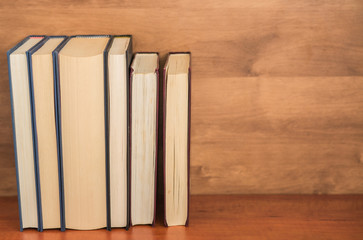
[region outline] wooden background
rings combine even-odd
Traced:
[[[158,0],[117,1],[85,0],[74,1],[66,0],[47,1],[43,0],[1,0],[0,5],[0,149],[0,195],[16,195],[16,187],[6,51],[28,34],[133,34],[135,51],[160,51],[163,65],[167,51],[192,51],[192,125],[191,148],[191,190],[193,194],[258,193],[363,193],[363,2],[358,0],[304,0],[215,0],[211,1],[183,0],[166,1]]]

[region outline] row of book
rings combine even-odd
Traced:
[[[170,53],[163,69],[163,81],[161,90],[159,84],[159,53],[132,53],[132,35],[118,35],[38,36],[33,35],[26,38],[8,51],[9,78],[11,95],[15,155],[17,176],[20,228],[37,228],[40,232],[44,229],[75,229],[84,230],[104,228],[128,228],[133,225],[154,224],[156,213],[157,166],[158,148],[158,131],[162,131],[163,139],[162,156],[163,160],[164,222],[165,226],[188,225],[189,193],[190,92],[191,86],[190,63],[190,53]],[[163,94],[163,129],[158,130],[159,94]]]

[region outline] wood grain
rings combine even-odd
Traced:
[[[363,234],[363,195],[345,195],[321,196],[295,195],[283,196],[279,195],[241,196],[218,195],[200,196],[191,197],[190,222],[190,227],[173,227],[165,228],[162,224],[162,214],[157,217],[156,227],[144,226],[131,227],[129,231],[122,229],[87,231],[67,230],[63,233],[58,230],[46,230],[40,233],[33,229],[27,229],[23,232],[19,232],[19,227],[17,211],[16,197],[0,197],[0,226],[1,238],[5,240],[25,239],[29,240],[86,239],[190,239],[200,240],[205,239],[211,240],[218,239],[297,239],[333,239],[360,240]]]
[[[167,51],[192,51],[192,56],[192,182],[192,194],[206,193],[363,193],[362,113],[363,39],[363,2],[352,0],[314,1],[261,0],[197,1],[193,0],[153,1],[140,0],[134,1],[66,0],[44,1],[7,0],[0,2],[0,135],[0,171],[7,173],[0,177],[0,195],[16,195],[9,90],[5,52],[28,34],[133,34],[135,51],[160,51],[162,67]]]
[[[194,82],[192,93],[192,127],[191,150],[192,192],[208,194],[220,191],[228,193],[342,193],[363,192],[363,87],[363,77],[263,77],[251,78],[225,78],[222,85],[219,78],[204,78]],[[218,88],[218,97],[214,90]]]

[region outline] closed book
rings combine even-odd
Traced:
[[[37,190],[39,225],[39,230],[55,228],[60,228],[61,226],[59,183],[58,165],[59,163],[58,157],[57,134],[57,116],[55,113],[55,100],[56,96],[55,91],[54,70],[54,64],[52,54],[56,47],[66,40],[67,36],[51,36],[46,38],[41,43],[27,52],[29,66],[30,94],[32,109],[33,128],[35,157],[35,163],[37,170]]]
[[[108,196],[107,191],[106,178],[108,163],[108,148],[107,131],[108,127],[107,90],[107,69],[106,58],[110,45],[110,35],[82,35],[71,37],[54,51],[54,57],[56,66],[58,127],[60,155],[60,174],[62,182],[61,197],[61,206],[63,218],[62,231],[66,228],[84,230],[88,230],[109,227],[107,208]]]
[[[129,201],[129,160],[129,104],[129,80],[130,76],[129,72],[130,68],[132,53],[132,35],[117,35],[112,37],[107,57],[107,71],[108,79],[107,83],[108,87],[107,95],[108,101],[108,126],[107,135],[109,150],[108,148],[109,160],[107,170],[108,218],[109,228],[129,228],[129,216],[130,212]]]
[[[164,182],[164,222],[165,226],[172,226],[183,225],[187,226],[189,223],[189,204],[190,182],[190,125],[191,113],[190,109],[191,103],[191,56],[189,52],[181,53],[169,53],[163,72],[163,160]]]
[[[154,225],[155,221],[156,207],[157,156],[158,132],[158,102],[159,80],[158,65],[159,59],[157,53],[136,53],[131,64],[130,77],[130,129],[131,133],[130,140],[130,179],[130,192],[131,190],[130,203],[131,207],[130,218],[131,225]]]
[[[17,184],[20,227],[21,232],[25,228],[37,228],[40,230],[38,205],[39,207],[39,198],[37,198],[39,187],[37,176],[38,171],[36,163],[36,153],[34,145],[34,125],[32,113],[33,109],[31,94],[30,83],[29,69],[28,52],[44,42],[46,38],[45,36],[32,35],[27,37],[7,52],[8,61],[9,81],[11,101],[14,146]]]

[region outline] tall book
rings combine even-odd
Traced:
[[[29,74],[29,65],[27,52],[34,48],[45,40],[45,36],[29,36],[23,40],[7,52],[8,61],[9,81],[11,100],[13,131],[17,184],[20,227],[21,232],[25,228],[39,228],[39,219],[37,191],[38,186],[37,173],[38,169],[35,163],[35,154],[33,128],[32,109],[30,83]]]
[[[56,49],[54,56],[57,68],[57,102],[60,157],[60,171],[62,182],[61,196],[62,200],[61,205],[64,222],[62,222],[62,231],[66,228],[84,230],[96,229],[109,227],[107,208],[107,199],[106,174],[108,166],[108,146],[107,131],[108,127],[107,90],[107,71],[106,58],[110,45],[110,36],[106,35],[71,36],[67,42]]]
[[[122,227],[129,228],[129,187],[128,183],[129,179],[129,126],[129,72],[132,54],[132,37],[129,35],[122,35],[120,36],[114,36],[111,41],[110,47],[107,58],[108,66],[108,123],[109,129],[107,130],[109,143],[109,163],[107,185],[109,197],[109,221],[112,227]]]
[[[130,157],[131,173],[131,225],[155,224],[156,196],[157,159],[158,123],[158,69],[158,53],[136,53],[131,66],[130,87],[131,97],[130,104],[131,112],[130,116],[131,132],[131,153]]]
[[[60,212],[60,204],[58,164],[57,129],[57,119],[55,113],[55,95],[54,66],[52,52],[67,38],[64,36],[53,36],[47,38],[35,47],[27,52],[29,65],[30,87],[31,95],[30,93],[32,107],[34,144],[35,154],[35,163],[38,170],[36,175],[38,190],[37,195],[38,201],[39,221],[39,230],[54,228],[60,228],[61,217]]]
[[[191,65],[190,53],[170,53],[164,68],[163,81],[163,104],[164,108],[163,115],[163,141],[164,183],[164,224],[167,226],[188,225],[189,221],[189,186],[190,150],[190,128],[191,78],[190,63]]]

